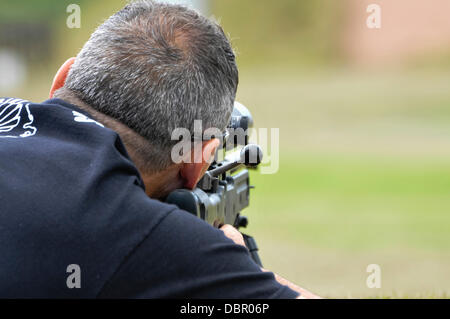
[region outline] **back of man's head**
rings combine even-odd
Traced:
[[[75,93],[78,98],[99,112],[119,121],[148,141],[151,146],[139,151],[143,161],[148,161],[152,170],[162,170],[171,164],[171,149],[176,142],[171,140],[171,133],[176,128],[183,127],[193,132],[194,120],[202,120],[203,130],[212,127],[223,130],[228,122],[232,110],[238,83],[238,72],[233,51],[229,42],[220,26],[193,11],[181,6],[158,3],[150,0],[142,0],[133,2],[111,17],[94,32],[77,57],[66,80],[65,87]]]

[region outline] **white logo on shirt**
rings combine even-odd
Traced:
[[[83,114],[82,114],[78,112],[74,111],[72,112],[75,117],[74,119],[76,122],[87,123],[94,123],[102,127],[105,127],[102,124],[94,120],[89,118]]]
[[[0,138],[23,138],[30,137],[36,134],[37,128],[33,126],[34,118],[30,111],[29,106],[30,102],[19,99],[0,99]]]

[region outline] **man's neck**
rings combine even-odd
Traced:
[[[108,124],[103,122],[108,122],[109,121],[104,121],[104,117],[106,117],[107,116],[97,111],[92,107],[84,102],[79,98],[78,98],[74,92],[64,87],[55,92],[53,98],[57,98],[65,101],[80,108],[81,109],[89,113],[93,118],[99,122],[112,129],[114,129],[109,125],[105,125]],[[114,120],[111,118],[112,121],[116,121]]]
[[[179,178],[179,167],[176,165],[172,165],[163,170],[156,172],[150,172],[148,168],[148,163],[144,163],[139,154],[139,149],[152,147],[148,141],[133,130],[117,120],[98,111],[77,97],[75,93],[64,87],[55,92],[54,97],[65,101],[89,113],[93,119],[99,122],[118,133],[122,140],[130,157],[138,169],[146,187],[146,191],[149,196],[153,198],[161,198],[167,195],[169,191],[183,186],[182,182]]]

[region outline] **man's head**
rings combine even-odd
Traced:
[[[111,17],[96,30],[76,58],[71,68],[63,68],[56,77],[55,83],[64,83],[64,90],[71,93],[94,110],[98,117],[109,119],[110,127],[118,131],[145,180],[146,175],[151,188],[155,186],[154,176],[172,176],[179,180],[164,191],[159,190],[158,196],[177,186],[194,187],[208,165],[175,165],[171,160],[171,149],[178,142],[170,140],[172,131],[177,128],[186,128],[193,133],[194,120],[201,120],[203,130],[210,128],[224,129],[230,117],[238,84],[238,72],[233,51],[229,42],[220,26],[193,11],[181,6],[158,3],[150,0],[133,2]],[[203,147],[217,146],[217,141],[203,142]],[[60,84],[53,88],[59,89]]]

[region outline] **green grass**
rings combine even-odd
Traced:
[[[450,76],[446,56],[437,60],[434,55],[424,60],[428,66],[431,59],[435,61],[432,71],[425,66],[412,71],[398,69],[361,72],[340,68],[319,68],[322,62],[333,63],[339,60],[334,49],[337,11],[335,1],[303,2],[292,0],[280,6],[273,2],[254,8],[253,4],[235,0],[213,1],[213,9],[237,48],[240,67],[240,83],[237,99],[249,107],[258,127],[280,128],[280,167],[278,173],[271,175],[252,173],[251,181],[256,187],[251,196],[251,207],[243,212],[251,219],[247,232],[256,237],[264,265],[289,279],[326,297],[337,298],[448,298],[450,291],[450,136]],[[48,60],[31,65],[26,85],[0,95],[18,97],[38,102],[46,99],[54,74],[66,58],[75,55],[97,25],[123,4],[123,0],[84,2],[82,29],[59,28],[54,34],[54,47]],[[382,289],[369,289],[366,285],[366,266],[373,263],[380,264],[382,271]],[[55,24],[64,25],[67,14],[62,10]],[[18,18],[30,10],[16,10],[14,16]],[[248,18],[246,7],[252,8],[253,15]],[[320,12],[321,19],[316,19],[314,12]],[[43,16],[40,11],[33,19]],[[293,10],[300,5],[303,10]]]
[[[364,250],[368,248],[379,249],[397,247],[401,248],[410,247],[432,250],[445,250],[450,252],[450,234],[444,225],[450,225],[450,163],[429,160],[427,161],[407,162],[397,159],[356,158],[333,155],[324,157],[303,155],[291,156],[282,159],[279,173],[272,175],[252,174],[252,182],[258,187],[252,192],[254,196],[250,210],[262,230],[269,231],[280,238],[289,238],[309,245],[348,250]],[[273,230],[274,223],[280,227]]]
[[[244,72],[238,99],[249,106],[259,127],[280,127],[280,170],[274,175],[251,174],[251,181],[257,188],[252,191],[250,208],[245,211],[250,221],[247,232],[257,237],[264,266],[324,296],[334,298],[448,298],[450,286],[450,159],[450,93],[448,86],[450,75],[443,73],[383,73],[329,72],[299,75],[294,72],[266,72],[266,76],[261,71]],[[373,263],[380,264],[382,271],[382,289],[369,289],[366,285],[366,266]]]
[[[450,232],[450,164],[441,160],[431,160],[403,161],[397,158],[383,159],[330,155],[290,154],[282,159],[279,172],[273,175],[251,174],[251,183],[257,186],[252,192],[251,207],[245,212],[251,221],[247,231],[255,236],[258,241],[265,266],[327,297],[338,298],[353,297],[414,298],[429,296],[445,298],[450,291]],[[364,283],[367,277],[366,266],[373,263],[380,264],[382,271],[382,289],[368,289]]]
[[[280,168],[275,175],[262,175],[252,172],[251,181],[257,188],[252,191],[250,208],[243,212],[250,218],[248,233],[256,237],[265,267],[325,297],[338,298],[410,298],[429,297],[448,298],[450,291],[450,113],[450,74],[425,72],[363,73],[335,70],[315,72],[292,69],[242,70],[238,99],[250,108],[258,127],[280,128]],[[5,94],[37,101],[44,100],[52,75],[46,70],[46,78],[33,78],[26,90]],[[380,264],[382,271],[382,289],[369,289],[366,285],[366,266],[373,263]]]

